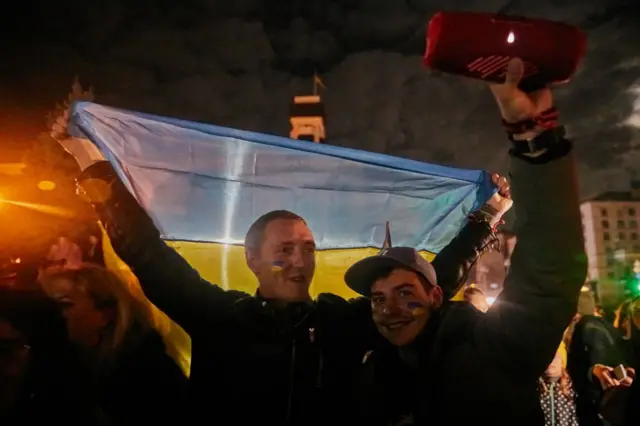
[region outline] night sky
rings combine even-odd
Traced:
[[[585,196],[607,189],[626,189],[632,170],[640,170],[640,158],[633,150],[640,141],[640,22],[639,0],[546,1],[384,0],[179,0],[116,0],[51,2],[42,0],[16,2],[2,13],[3,38],[0,42],[0,152],[6,161],[19,158],[20,150],[42,128],[44,113],[65,96],[74,76],[95,88],[98,103],[245,129],[284,135],[288,134],[287,107],[293,95],[311,92],[313,71],[317,68],[327,87],[325,97],[328,113],[328,143],[458,166],[504,171],[507,146],[490,93],[480,83],[430,73],[421,65],[426,22],[440,8],[500,12],[558,20],[578,25],[588,32],[589,51],[580,71],[570,86],[557,90],[558,105],[577,147],[583,167],[581,175]],[[638,114],[632,114],[635,100]]]

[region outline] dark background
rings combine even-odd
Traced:
[[[431,74],[421,66],[426,22],[437,10],[446,9],[502,12],[564,21],[586,29],[589,40],[588,55],[572,84],[557,91],[558,104],[579,150],[584,196],[610,189],[626,189],[630,177],[640,165],[634,149],[639,140],[640,112],[633,113],[633,104],[640,108],[639,94],[632,90],[640,84],[640,3],[636,0],[546,1],[448,0],[224,0],[131,0],[65,1],[25,0],[4,9],[0,17],[4,35],[0,41],[0,135],[2,160],[18,159],[44,125],[44,114],[66,95],[74,76],[95,89],[96,101],[115,106],[286,136],[288,104],[293,95],[311,92],[313,71],[317,68],[327,87],[328,143],[452,165],[503,171],[506,163],[506,145],[490,95],[481,84]]]

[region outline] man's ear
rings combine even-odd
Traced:
[[[430,293],[433,303],[435,307],[439,307],[442,305],[444,296],[443,293],[442,288],[438,286],[434,286],[431,290]]]
[[[258,261],[259,256],[256,250],[248,247],[245,247],[245,257],[247,265],[251,271],[255,274],[257,274],[259,268]]]

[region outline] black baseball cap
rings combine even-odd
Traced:
[[[375,256],[368,257],[357,262],[346,271],[344,279],[349,288],[362,296],[370,297],[371,289],[372,284],[384,273],[397,268],[401,268],[410,270],[418,274],[428,281],[432,286],[437,286],[437,279],[436,272],[432,265],[426,260],[414,249],[410,247],[392,247],[383,250]]]

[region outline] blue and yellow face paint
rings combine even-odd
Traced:
[[[420,302],[415,301],[413,302],[409,302],[407,305],[411,312],[411,314],[415,319],[415,317],[419,317],[426,314],[427,311],[424,305]]]
[[[280,273],[283,271],[284,263],[285,262],[279,261],[275,261],[272,263],[271,270],[272,272],[276,273]]]

